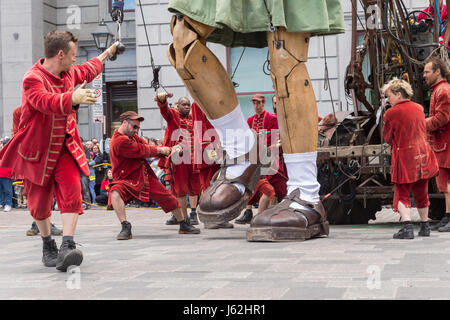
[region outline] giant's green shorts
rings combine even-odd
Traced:
[[[215,31],[208,37],[208,41],[220,43],[229,47],[243,46],[260,48],[267,46],[266,32],[269,31],[269,17],[263,0],[170,0],[169,11],[176,13],[178,12],[204,24],[216,27]],[[343,33],[345,29],[343,13],[340,0],[266,0],[268,8],[272,15],[273,25],[277,27],[285,27],[288,32],[306,32],[312,35],[325,35]]]

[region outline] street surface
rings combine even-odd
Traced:
[[[81,266],[66,273],[42,266],[42,242],[39,236],[30,237],[24,234],[33,222],[27,211],[14,209],[10,213],[0,212],[0,299],[80,299],[97,300],[106,299],[225,300],[338,299],[450,299],[450,233],[433,232],[429,238],[417,237],[418,224],[415,224],[415,240],[395,240],[391,237],[399,228],[397,215],[387,208],[377,213],[377,220],[367,225],[330,226],[330,237],[299,242],[269,243],[246,241],[246,226],[235,225],[235,229],[205,230],[201,224],[201,235],[178,235],[178,226],[166,226],[165,221],[170,217],[159,210],[127,209],[128,219],[132,224],[133,240],[119,241],[114,239],[120,230],[120,225],[113,211],[96,208],[87,211],[80,219],[75,239],[85,256]],[[59,212],[54,212],[52,219],[61,228],[61,221]],[[62,237],[55,237],[59,247]],[[414,219],[419,219],[414,208]]]

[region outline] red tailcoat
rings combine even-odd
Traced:
[[[256,114],[248,118],[247,122],[250,128],[255,130],[258,134],[261,131],[265,131],[266,137],[265,141],[267,145],[271,145],[272,130],[278,130],[279,128],[278,126],[277,115],[271,113],[265,110],[260,116],[256,115]],[[276,175],[280,175],[284,179],[287,181],[287,171],[282,155],[282,150],[280,146],[279,151],[279,158],[278,171]],[[275,175],[268,175],[267,177],[270,183],[275,177]],[[278,141],[274,141],[275,145]]]
[[[99,59],[94,58],[81,65],[73,65],[69,72],[63,72],[60,78],[47,71],[42,65],[44,59],[40,60],[24,75],[22,95],[22,113],[18,132],[0,152],[1,166],[9,167],[17,174],[22,175],[31,182],[37,185],[46,186],[53,172],[64,142],[83,173],[89,176],[89,169],[76,125],[76,113],[79,107],[72,108],[72,94],[75,87],[85,81],[90,82],[103,71],[103,65]]]
[[[450,84],[445,80],[443,80],[431,87],[430,113],[430,117],[426,119],[426,126],[428,133],[428,140],[435,154],[439,164],[439,167],[450,168]]]
[[[269,112],[264,110],[264,112],[259,116],[256,114],[247,119],[248,126],[252,129],[253,129],[258,133],[261,131],[265,130],[266,132],[266,138],[265,142],[269,145],[271,144],[271,130],[279,128],[277,120],[277,116]]]
[[[110,158],[112,167],[113,179],[109,186],[111,188],[116,185],[121,185],[130,194],[135,198],[145,202],[149,201],[149,193],[150,187],[148,175],[155,175],[146,159],[147,158],[158,156],[157,147],[150,145],[144,140],[137,135],[135,135],[131,138],[120,133],[116,129],[110,142]]]
[[[219,166],[215,163],[208,163],[204,161],[204,150],[212,145],[213,145],[215,149],[219,149],[219,137],[217,132],[212,125],[206,116],[200,108],[196,102],[193,102],[191,107],[192,115],[194,126],[194,163],[194,170],[200,170],[212,166]]]
[[[192,137],[193,133],[193,123],[191,113],[186,117],[182,117],[178,110],[169,107],[167,101],[164,103],[157,102],[157,104],[160,109],[161,114],[166,121],[167,125],[162,145],[172,147],[179,143],[183,140],[183,144],[188,146],[191,150],[191,158],[192,160],[193,148],[193,141]],[[172,140],[172,136],[177,129],[185,129],[190,134],[185,137],[180,137],[176,140]],[[161,157],[157,165],[162,168],[169,168],[169,157]]]
[[[385,141],[392,147],[391,174],[391,179],[393,183],[403,184],[404,183],[412,183],[422,179],[428,179],[435,176],[439,170],[436,158],[427,140],[426,133],[426,125],[424,112],[422,106],[409,100],[407,100],[397,104],[386,112],[384,116],[385,123],[383,129],[383,134]]]

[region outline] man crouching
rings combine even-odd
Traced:
[[[151,199],[157,202],[166,213],[171,212],[180,223],[179,234],[197,234],[201,231],[191,225],[189,219],[184,219],[181,209],[177,200],[159,181],[145,158],[154,157],[160,155],[168,156],[171,152],[171,148],[167,147],[152,146],[138,136],[140,124],[145,119],[132,111],[128,111],[120,115],[121,126],[114,133],[110,143],[110,156],[113,173],[113,181],[110,185],[110,192],[109,205],[113,207],[122,225],[122,231],[117,235],[117,240],[127,240],[132,238],[131,225],[126,218],[125,203],[133,199],[137,199],[147,203]],[[177,145],[173,148],[179,148],[181,150]]]

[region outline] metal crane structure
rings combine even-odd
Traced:
[[[392,205],[393,187],[390,181],[390,147],[383,140],[382,134],[383,118],[387,105],[380,91],[382,85],[395,77],[404,79],[410,83],[414,91],[412,100],[422,105],[427,117],[429,106],[429,89],[423,81],[423,70],[426,59],[433,55],[439,55],[449,63],[447,47],[450,32],[446,32],[446,21],[442,21],[438,10],[434,10],[434,16],[420,10],[408,11],[402,0],[352,0],[352,31],[351,58],[345,74],[345,86],[346,98],[353,107],[351,111],[334,112],[323,119],[319,126],[318,171],[318,179],[321,184],[320,194],[331,224],[365,224],[371,219],[375,219],[375,213],[381,210],[383,205]],[[429,190],[430,204],[429,216],[433,219],[440,219],[445,211],[445,202],[443,194],[439,193],[434,178],[430,180]],[[420,11],[426,15],[426,19],[417,22]],[[446,0],[449,11],[450,0]],[[359,16],[362,11],[364,19]]]

